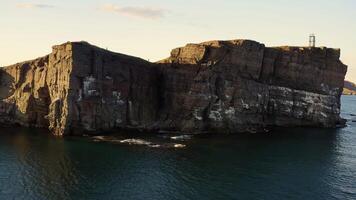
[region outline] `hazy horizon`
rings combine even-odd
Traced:
[[[356,83],[356,58],[352,55],[356,50],[356,25],[352,20],[356,18],[356,14],[353,10],[356,6],[356,2],[352,0],[326,1],[316,0],[312,1],[302,0],[295,2],[280,0],[265,1],[261,0],[251,0],[247,2],[239,0],[227,0],[218,2],[211,0],[180,1],[176,0],[169,1],[157,0],[115,0],[102,1],[94,0],[59,1],[49,0],[37,0],[19,1],[1,0],[0,5],[0,24],[2,28],[0,40],[1,45],[0,52],[0,66],[5,66],[32,59],[42,56],[51,52],[51,46],[70,41],[87,41],[92,44],[112,51],[131,55],[154,61],[168,57],[172,48],[183,46],[187,43],[195,43],[212,40],[248,39],[257,41],[269,46],[307,46],[309,33],[316,33],[317,46],[324,46],[332,48],[341,48],[341,61],[349,66],[346,79]]]

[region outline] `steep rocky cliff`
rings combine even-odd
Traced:
[[[0,69],[0,123],[7,125],[16,124],[33,127],[48,127],[55,135],[77,134],[116,129],[127,129],[159,132],[164,131],[195,132],[261,132],[275,126],[298,126],[335,127],[343,124],[340,114],[340,99],[347,67],[339,60],[340,50],[327,48],[281,47],[270,48],[254,41],[243,40],[215,41],[189,45],[172,50],[170,57],[157,63],[151,63],[138,58],[107,51],[83,42],[66,43],[55,47],[50,55],[31,61],[16,64]]]

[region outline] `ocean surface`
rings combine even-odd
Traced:
[[[216,135],[195,137],[184,141],[172,141],[170,137],[157,139],[157,136],[143,136],[135,135],[135,137],[149,142],[154,141],[162,146],[147,145],[131,145],[119,142],[105,142],[90,138],[68,138],[62,139],[53,137],[43,130],[14,128],[10,129],[0,129],[0,199],[31,199],[36,200],[67,199],[156,199],[191,199],[195,200],[206,199],[296,199],[302,200],[356,199],[356,96],[343,96],[342,116],[348,120],[346,128],[334,130],[326,129],[291,129],[277,130],[270,134]],[[163,146],[172,142],[187,145],[183,148],[167,148]],[[122,138],[131,136],[123,134]]]

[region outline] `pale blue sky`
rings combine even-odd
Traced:
[[[342,61],[350,67],[346,78],[356,82],[356,22],[356,0],[209,0],[109,0],[105,1],[93,0],[0,0],[0,66],[7,65],[41,56],[50,53],[52,45],[70,41],[84,40],[96,45],[118,52],[133,55],[154,61],[167,57],[171,49],[192,42],[198,42],[216,39],[252,39],[263,43],[269,46],[290,45],[307,46],[308,34],[314,32],[317,36],[317,45],[338,48],[342,49]]]

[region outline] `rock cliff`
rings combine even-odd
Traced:
[[[70,42],[53,47],[53,52],[47,56],[0,69],[0,123],[4,125],[19,125],[31,127],[48,127],[55,135],[81,134],[85,132],[94,132],[117,129],[127,129],[158,132],[170,131],[187,132],[262,132],[276,126],[290,127],[295,126],[336,127],[344,123],[340,116],[340,100],[347,68],[339,59],[341,50],[326,48],[288,47],[277,47],[271,48],[257,42],[246,40],[233,40],[229,41],[213,41],[196,44],[191,44],[173,50],[170,57],[154,64],[138,58],[107,51],[84,42]]]

